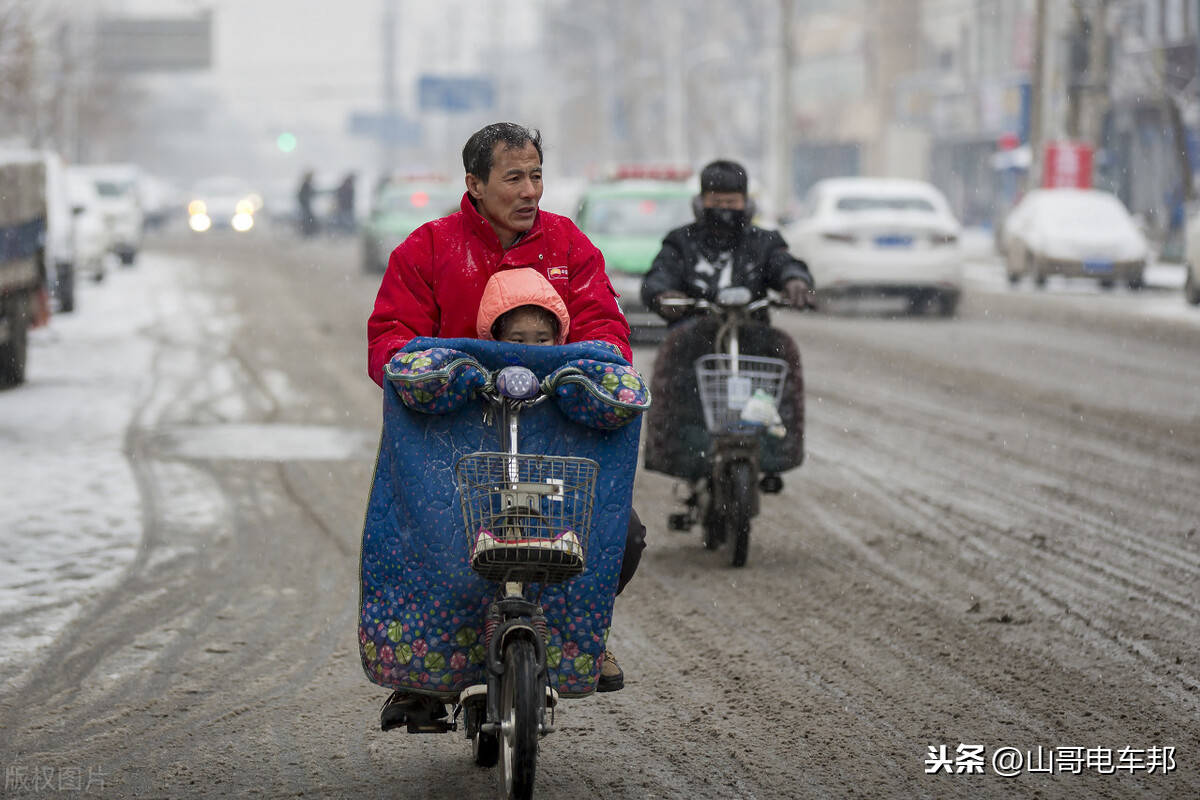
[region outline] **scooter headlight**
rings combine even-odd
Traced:
[[[532,371],[522,366],[509,366],[502,369],[498,374],[496,380],[497,391],[506,398],[516,400],[528,400],[537,396],[540,391],[540,384]]]

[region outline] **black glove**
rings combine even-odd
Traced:
[[[808,283],[798,278],[794,278],[785,283],[783,293],[791,306],[797,309],[812,308],[816,307],[814,291]]]

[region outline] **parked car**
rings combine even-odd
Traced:
[[[107,258],[111,250],[111,237],[106,225],[101,208],[101,200],[92,178],[75,167],[68,167],[66,171],[66,190],[72,220],[71,233],[76,275],[87,273],[96,282],[103,280],[107,266]]]
[[[415,177],[411,178],[398,177],[381,180],[372,197],[370,214],[360,227],[360,249],[362,268],[367,272],[384,273],[391,251],[421,224],[457,211],[465,189],[462,184],[435,178]]]
[[[263,207],[263,199],[249,184],[240,178],[229,176],[216,176],[199,181],[191,190],[186,208],[189,228],[196,233],[207,233],[214,230],[247,233],[254,229],[257,215]]]
[[[1196,207],[1188,216],[1185,225],[1185,258],[1186,276],[1183,290],[1186,301],[1192,305],[1200,305],[1200,207]]]
[[[80,167],[81,172],[92,180],[99,198],[99,209],[110,238],[110,250],[120,258],[122,264],[128,266],[134,263],[142,242],[144,219],[138,192],[140,174],[136,166],[128,164],[101,164]]]
[[[47,287],[44,266],[44,234],[47,214],[45,166],[39,154],[23,150],[17,152],[0,152],[0,304],[0,389],[14,386],[24,382],[28,350],[28,330],[39,322],[39,314]]]
[[[53,151],[41,151],[46,170],[47,229],[45,243],[45,257],[48,285],[58,303],[58,310],[62,312],[74,312],[76,301],[75,283],[76,271],[75,242],[73,232],[74,224],[67,185],[66,168],[60,156]]]
[[[1138,290],[1144,283],[1144,272],[1150,253],[1146,239],[1120,200],[1109,192],[1093,189],[1051,188],[1030,190],[1005,218],[1001,236],[1008,280],[1015,286],[1023,276],[1030,276],[1037,287],[1044,287],[1049,275],[1095,278],[1101,287],[1110,288],[1119,280]]]
[[[6,159],[18,158],[41,163],[43,167],[46,213],[43,252],[46,286],[56,300],[59,312],[70,312],[74,310],[76,297],[75,288],[76,259],[71,206],[67,184],[66,167],[58,153],[48,150],[37,150],[18,147],[5,149],[4,155]]]
[[[179,209],[186,202],[180,190],[172,183],[158,176],[143,173],[138,184],[138,198],[143,211],[145,230],[162,229],[173,219],[177,218]]]
[[[630,325],[632,336],[638,339],[655,338],[666,329],[663,321],[641,303],[641,284],[661,247],[664,237],[673,229],[694,221],[692,202],[698,191],[694,181],[687,180],[684,174],[666,173],[663,179],[628,178],[592,183],[583,192],[575,218],[579,227],[602,252],[609,278],[619,295],[618,302]]]
[[[944,316],[954,315],[961,294],[963,261],[960,239],[961,227],[942,193],[929,183],[914,180],[844,177],[821,180],[810,188],[795,220],[781,230],[793,254],[807,263],[815,279],[819,300],[853,299],[859,308],[918,312],[933,311]]]

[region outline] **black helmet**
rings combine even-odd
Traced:
[[[716,160],[705,166],[700,174],[700,185],[701,193],[710,192],[737,192],[743,194],[748,194],[748,179],[746,171],[741,165],[736,162],[728,160]]]

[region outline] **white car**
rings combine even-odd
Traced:
[[[1186,223],[1185,259],[1186,275],[1183,291],[1186,301],[1192,305],[1200,305],[1200,207],[1196,207],[1188,216]]]
[[[72,222],[72,244],[77,274],[87,272],[93,280],[99,282],[104,278],[107,258],[110,251],[111,238],[103,217],[100,198],[92,178],[73,167],[68,167],[66,171],[66,192],[70,207]]]
[[[187,212],[189,229],[197,233],[204,233],[215,230],[225,231],[230,230],[240,233],[250,232],[255,226],[256,218],[263,206],[263,199],[251,186],[239,178],[230,176],[218,176],[199,181],[188,194]]]
[[[781,230],[793,254],[807,263],[816,283],[819,300],[853,299],[856,309],[930,311],[946,316],[954,315],[962,289],[963,256],[960,243],[960,226],[942,193],[929,183],[913,180],[846,177],[821,180],[811,187],[796,219]]]
[[[138,192],[140,172],[136,166],[125,164],[84,165],[77,169],[91,179],[99,197],[99,209],[110,239],[110,250],[120,258],[122,264],[128,266],[133,264],[142,242],[144,219]]]
[[[1111,193],[1094,189],[1048,188],[1029,191],[1005,218],[1000,237],[1009,283],[1016,285],[1023,276],[1030,276],[1037,287],[1044,287],[1049,275],[1095,278],[1101,287],[1110,288],[1119,280],[1133,289],[1142,288],[1144,281],[1144,271],[1151,252],[1145,238],[1120,200]]]

